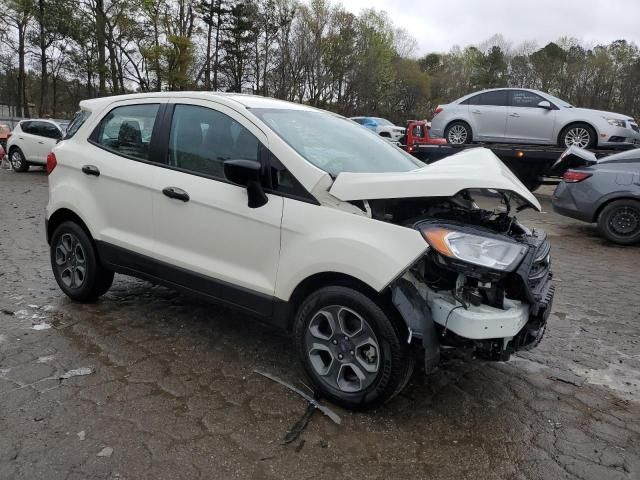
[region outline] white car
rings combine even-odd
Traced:
[[[56,144],[64,135],[61,125],[51,120],[38,119],[20,121],[13,131],[7,142],[7,155],[14,171],[19,172],[23,172],[27,171],[30,165],[46,165],[46,159],[48,154]]]
[[[399,142],[405,134],[406,130],[405,128],[397,126],[388,120],[383,118],[375,117],[364,117],[352,117],[349,119],[369,129],[392,142]]]
[[[408,381],[418,352],[423,352],[427,373],[438,365],[441,345],[474,347],[482,357],[504,361],[512,352],[537,345],[543,335],[553,296],[548,243],[544,232],[527,230],[505,208],[501,212],[479,209],[472,196],[479,192],[510,205],[540,209],[538,201],[488,149],[473,149],[426,166],[395,146],[337,115],[297,104],[255,96],[204,92],[165,92],[84,100],[65,137],[48,157],[49,197],[46,216],[52,268],[61,291],[76,301],[91,301],[109,290],[115,271],[143,278],[240,309],[293,333],[292,345],[319,394],[349,408],[368,408],[394,397]]]

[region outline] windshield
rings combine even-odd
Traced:
[[[348,120],[327,112],[300,110],[270,109],[250,109],[253,113],[265,123],[297,152],[309,162],[335,177],[342,172],[372,173],[377,172],[399,172],[415,170],[425,165],[378,135]]]
[[[376,117],[372,118],[380,125],[385,126],[395,126],[393,123],[383,118]]]
[[[572,105],[567,102],[556,97],[552,95],[548,94],[543,94],[552,102],[561,107],[566,108],[573,108],[573,105]]]

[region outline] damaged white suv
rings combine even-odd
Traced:
[[[418,354],[423,354],[427,373],[437,366],[442,345],[472,347],[484,358],[506,360],[513,351],[535,346],[543,336],[553,297],[548,240],[542,232],[528,230],[511,215],[511,208],[541,208],[537,200],[488,149],[472,149],[427,166],[381,138],[377,138],[345,118],[301,105],[254,96],[197,92],[139,94],[84,101],[67,134],[48,157],[49,189],[47,232],[54,275],[64,293],[76,301],[91,301],[109,290],[115,272],[136,276],[233,306],[290,331],[304,369],[320,394],[348,408],[367,408],[392,398],[407,384]],[[496,209],[477,206],[497,197]]]

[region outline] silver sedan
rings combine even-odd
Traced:
[[[640,145],[640,130],[635,120],[628,116],[616,113],[574,107],[565,101],[543,92],[526,89],[505,88],[488,90],[467,95],[449,104],[437,106],[430,133],[434,137],[445,137],[450,144],[463,144],[475,142],[486,142],[573,146],[584,148],[605,147],[629,145]]]

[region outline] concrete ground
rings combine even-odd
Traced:
[[[640,247],[614,247],[600,238],[593,227],[555,215],[550,209],[549,187],[539,195],[546,212],[521,215],[530,225],[549,231],[558,290],[547,334],[539,348],[505,363],[488,363],[447,356],[439,373],[428,381],[418,373],[402,395],[377,411],[355,414],[331,406],[344,420],[339,427],[317,411],[298,441],[283,446],[284,436],[305,411],[304,400],[252,371],[265,370],[301,387],[304,380],[289,339],[236,312],[197,301],[149,283],[118,275],[110,292],[95,304],[73,304],[59,291],[51,273],[44,231],[44,208],[47,198],[46,174],[34,169],[26,175],[0,170],[0,479],[212,479],[216,478],[443,479],[640,479]]]

